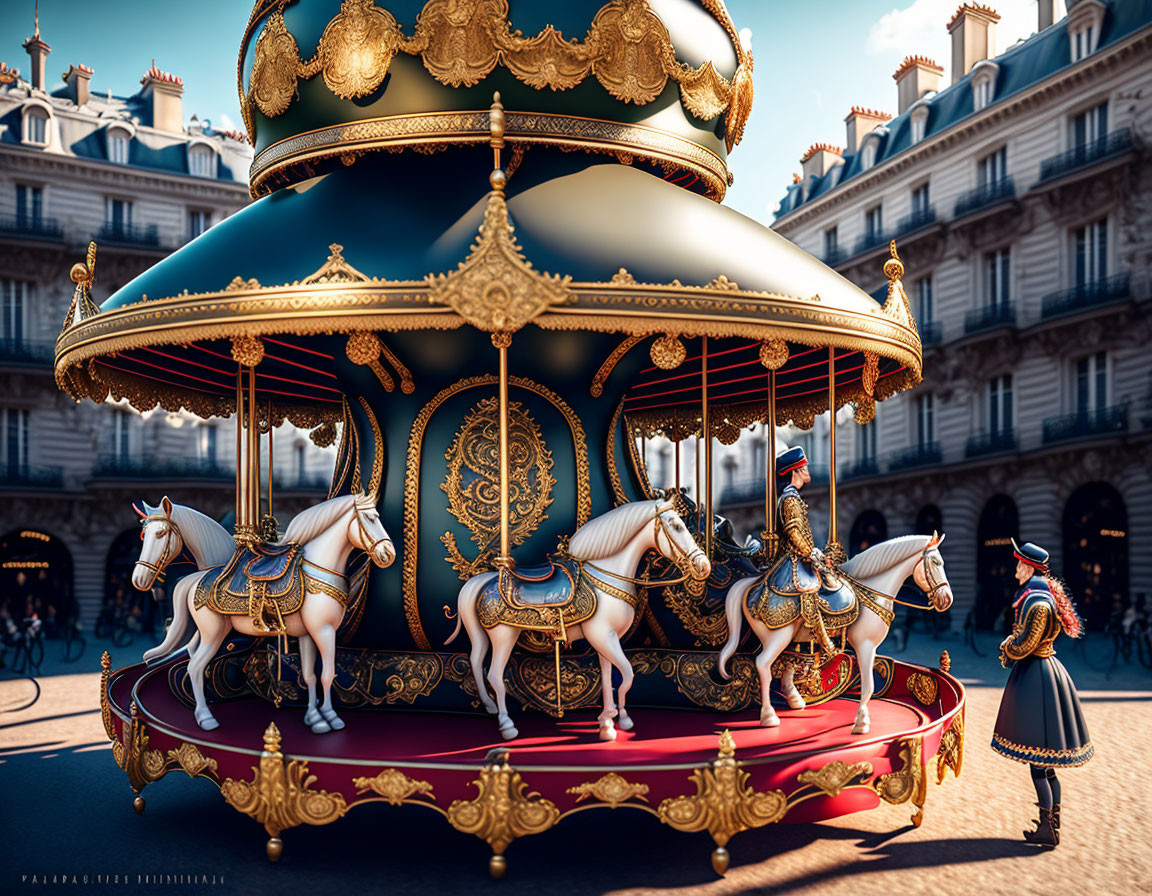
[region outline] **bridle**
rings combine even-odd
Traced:
[[[175,557],[183,550],[184,544],[182,533],[169,516],[149,515],[141,517],[141,538],[143,542],[148,522],[161,522],[165,528],[156,534],[157,539],[164,535],[164,545],[159,560],[154,563],[139,558],[135,563],[152,571],[152,577],[144,590],[149,590],[159,583],[164,583],[165,569]],[[179,545],[173,548],[174,539]]]
[[[934,581],[931,570],[932,566],[927,563],[927,558],[928,552],[936,548],[936,543],[929,543],[923,550],[920,563],[926,584],[929,586],[924,592],[932,604],[934,609],[940,610],[940,602],[936,599],[936,594],[941,588],[949,587],[950,583],[945,579],[941,581]]]
[[[682,573],[678,578],[653,580],[629,576],[604,569],[588,560],[580,560],[581,564],[603,574],[634,585],[649,586],[666,586],[684,582],[690,577],[694,559],[705,552],[697,545],[693,551],[686,551],[677,544],[672,535],[667,523],[663,518],[663,514],[673,509],[672,507],[659,508],[653,522],[653,542],[656,550],[667,557],[659,546],[659,536],[664,533],[669,549],[670,559]]]
[[[388,542],[393,548],[394,556],[394,544],[385,530],[382,537],[378,539],[373,539],[364,523],[361,514],[375,506],[375,501],[370,498],[364,502],[355,501],[354,518],[357,525],[364,551],[368,554],[370,558],[374,557],[377,546],[384,542]]]

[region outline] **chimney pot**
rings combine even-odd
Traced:
[[[860,147],[866,135],[878,125],[886,123],[893,118],[890,114],[854,105],[845,120],[846,124],[847,151],[856,152]]]
[[[1056,6],[1057,0],[1038,0],[1038,31],[1042,31],[1053,24],[1056,19]]]
[[[835,165],[842,163],[843,148],[824,143],[813,143],[807,150],[801,158],[803,179],[822,176]]]
[[[158,69],[153,61],[152,66],[141,79],[143,97],[151,100],[152,116],[152,126],[157,129],[177,133],[184,133],[182,109],[183,79],[171,73]]]
[[[906,56],[893,76],[898,88],[898,114],[902,114],[912,105],[927,93],[939,90],[940,81],[944,72],[944,68],[926,56]]]
[[[995,28],[1001,17],[993,8],[976,3],[963,3],[947,26],[952,38],[952,84],[966,76],[976,63],[995,55]]]
[[[90,98],[90,82],[93,71],[90,67],[80,64],[78,65],[70,65],[68,71],[64,72],[62,77],[68,89],[69,96],[78,107],[86,105]]]

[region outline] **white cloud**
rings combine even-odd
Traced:
[[[234,131],[238,130],[238,129],[235,123],[227,113],[220,113],[218,117],[219,128],[223,130]]]
[[[914,54],[927,55],[948,68],[951,52],[950,37],[946,29],[958,6],[957,0],[914,0],[909,5],[887,12],[869,29],[865,51],[870,55],[892,54],[897,61],[905,55]],[[998,55],[1018,40],[1029,36],[1037,30],[1037,0],[986,0],[986,4],[994,8],[1002,17],[997,27],[995,51]],[[1057,0],[1057,17],[1064,15],[1064,2]]]

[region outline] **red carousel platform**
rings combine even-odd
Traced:
[[[214,704],[220,728],[202,732],[167,684],[172,663],[150,668],[137,664],[112,673],[105,653],[101,698],[102,717],[117,762],[127,774],[138,812],[144,811],[143,787],[176,770],[214,782],[228,803],[265,826],[269,859],[277,860],[283,849],[280,833],[295,826],[334,822],[355,806],[379,801],[425,807],[442,814],[455,829],[482,837],[493,848],[490,871],[499,878],[506,868],[504,852],[513,840],[547,830],[569,815],[592,808],[629,808],[649,812],[679,831],[708,831],[716,841],[712,865],[721,875],[728,866],[727,841],[738,832],[772,823],[819,821],[889,803],[912,803],[912,824],[920,824],[930,778],[941,784],[948,768],[959,774],[963,759],[964,689],[949,673],[946,652],[935,670],[882,658],[884,684],[871,701],[872,732],[862,737],[850,734],[858,702],[850,693],[802,710],[780,710],[780,728],[760,728],[754,708],[744,713],[634,708],[636,728],[610,743],[598,741],[595,715],[576,713],[560,720],[526,714],[518,721],[522,735],[510,744],[500,740],[490,716],[422,711],[344,711],[347,728],[326,735],[312,734],[297,707],[276,708],[256,695]]]

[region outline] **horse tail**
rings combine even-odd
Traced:
[[[493,573],[482,573],[469,579],[462,587],[459,593],[456,616],[457,622],[454,630],[444,643],[445,647],[452,642],[460,632],[462,627],[466,627],[466,618],[475,618],[474,603],[476,594],[480,588],[492,577]],[[448,618],[452,618],[450,607],[444,606],[445,614]],[[473,633],[469,632],[470,638]]]
[[[445,646],[451,643],[461,631],[463,623],[463,614],[458,612],[456,616],[457,621],[454,630],[444,643]]]
[[[725,599],[725,605],[729,636],[727,641],[719,655],[718,668],[721,676],[725,679],[729,678],[730,674],[727,668],[727,663],[734,653],[740,641],[742,622],[742,606],[743,596],[751,579],[743,579],[730,588]]]
[[[167,630],[165,638],[161,644],[145,652],[142,657],[145,663],[150,664],[164,660],[175,652],[183,637],[190,617],[188,602],[192,580],[199,581],[203,574],[195,573],[179,580],[173,590],[173,619]]]

